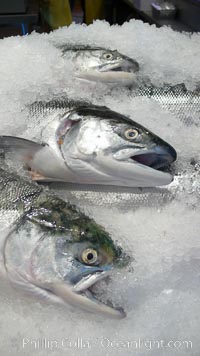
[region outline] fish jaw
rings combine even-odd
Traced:
[[[123,149],[119,150],[114,153],[113,157],[116,161],[121,167],[120,171],[124,172],[124,176],[125,182],[127,178],[127,185],[133,186],[144,187],[160,186],[169,184],[173,180],[173,176],[169,173],[161,170],[167,167],[176,160],[177,156],[176,152],[173,147],[168,144],[165,145],[158,146],[148,149],[142,149],[135,152],[134,149]],[[102,160],[102,164],[107,166],[107,169],[113,165],[113,170],[117,168],[115,162],[106,162],[106,159]]]
[[[81,292],[87,289],[93,285],[94,284],[110,275],[110,272],[105,270],[106,271],[98,270],[97,271],[87,275],[86,276],[81,278],[76,284],[74,284],[73,290],[77,293]]]
[[[93,292],[91,292],[90,288],[100,281],[106,278],[111,275],[112,267],[110,266],[103,266],[99,267],[84,267],[80,274],[76,276],[74,280],[71,278],[70,280],[62,281],[57,281],[47,284],[33,281],[33,283],[46,291],[50,290],[50,293],[53,293],[53,298],[57,297],[61,304],[68,304],[81,309],[85,311],[100,315],[105,316],[109,318],[120,319],[126,317],[126,314],[122,308],[115,308],[100,301],[96,298]],[[74,283],[74,281],[75,280],[78,282]]]
[[[60,157],[56,156],[54,161],[51,156],[51,165],[48,164],[49,160],[44,160],[46,157],[45,148],[36,154],[30,165],[33,172],[35,171],[40,173],[40,177],[38,180],[38,174],[34,175],[36,180],[45,181],[58,181],[73,182],[79,184],[90,184],[115,185],[133,187],[150,187],[166,185],[172,182],[173,176],[169,173],[155,169],[147,165],[143,164],[145,160],[148,161],[148,155],[156,154],[155,162],[161,161],[162,155],[151,150],[143,150],[136,153],[131,150],[128,157],[126,151],[121,158],[119,151],[112,156],[108,156],[103,154],[86,162],[77,159],[68,161],[70,168],[69,170]],[[163,153],[163,162],[168,162],[172,161],[169,155]]]
[[[94,295],[88,288],[93,286],[94,284],[110,275],[110,271],[106,271],[104,270],[93,273],[85,277],[76,284],[75,285],[61,281],[49,282],[48,283],[35,280],[33,276],[20,274],[15,270],[11,270],[9,274],[9,279],[12,284],[21,288],[27,294],[38,297],[44,300],[63,305],[67,304],[80,309],[84,311],[100,315],[101,316],[113,319],[121,319],[126,317],[125,311],[121,308],[115,308],[102,302],[97,299]]]
[[[83,293],[76,293],[73,289],[69,288],[66,284],[62,283],[57,283],[59,284],[54,284],[52,287],[52,291],[64,301],[74,306],[77,306],[85,311],[91,312],[106,317],[114,319],[122,319],[126,317],[126,314],[123,309],[116,309],[101,302],[100,302],[87,290]]]
[[[154,169],[162,169],[162,168],[167,166],[174,162],[177,158],[177,154],[173,147],[169,145],[165,146],[167,147],[158,146],[153,149],[145,150],[138,152],[132,156],[131,157],[132,160],[150,167]]]
[[[97,68],[99,72],[109,72],[111,71],[116,72],[120,72],[135,73],[139,71],[139,64],[135,61],[134,60],[124,56],[124,59],[119,61],[120,62],[116,63],[118,62],[111,64],[110,63],[102,65]]]
[[[89,288],[101,280],[104,279],[110,275],[110,270],[105,268],[101,268],[96,271],[91,273],[84,277],[77,283],[74,285],[70,285],[66,283],[60,282],[62,283],[53,283],[50,288],[52,292],[64,302],[77,307],[85,311],[101,315],[101,316],[105,316],[109,318],[116,319],[121,319],[126,317],[126,314],[122,308],[115,308],[100,301],[96,298]]]
[[[173,176],[169,173],[160,171],[136,162],[131,161],[133,160],[122,161],[118,161],[113,159],[109,159],[108,157],[101,158],[101,166],[103,170],[108,172],[105,181],[102,179],[100,184],[105,184],[122,186],[127,187],[149,187],[162,186],[170,184],[173,180]],[[116,170],[118,170],[118,175],[116,175]]]
[[[122,71],[103,71],[101,72],[97,70],[95,70],[89,69],[91,70],[84,71],[80,71],[75,73],[76,78],[79,79],[94,82],[98,82],[110,84],[115,85],[121,84],[126,86],[134,83],[136,79],[136,77],[135,73],[128,72]]]

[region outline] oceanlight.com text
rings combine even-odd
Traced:
[[[87,339],[82,337],[78,337],[73,339],[66,337],[59,340],[47,338],[47,337],[35,339],[28,337],[22,339],[21,345],[23,349],[31,350],[53,350],[58,349],[62,350],[77,349],[90,349],[94,348],[109,349],[130,349],[134,350],[141,349],[147,350],[160,349],[183,350],[192,350],[193,345],[191,340],[163,340],[143,339],[139,338],[135,340],[112,339],[104,337],[91,339]]]

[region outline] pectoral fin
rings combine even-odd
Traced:
[[[23,163],[27,163],[31,161],[36,153],[37,152],[42,149],[45,145],[44,144],[40,144],[32,141],[21,138],[10,136],[0,136],[0,152],[6,156],[8,154],[10,159],[14,161],[19,161]]]
[[[63,160],[55,153],[53,149],[46,144],[39,144],[39,143],[21,138],[9,136],[0,136],[0,151],[4,157],[14,164],[19,163],[24,166],[29,170],[30,175],[33,180],[40,181],[61,181],[66,180],[67,173],[67,168]]]

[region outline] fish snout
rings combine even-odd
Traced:
[[[163,144],[165,145],[158,146],[157,145],[150,155],[152,161],[150,165],[152,168],[160,170],[158,169],[161,169],[166,168],[177,159],[177,154],[175,150],[172,146],[168,144]]]
[[[157,170],[161,170],[166,168],[177,159],[177,154],[174,148],[171,145],[163,143],[161,144],[156,146],[150,149],[143,152],[140,152],[132,157],[133,160],[139,163],[147,166]]]
[[[68,282],[74,286],[74,291],[79,292],[86,289],[96,283],[100,280],[105,278],[110,274],[112,267],[110,266],[93,267],[87,266],[83,266],[80,270],[73,273],[66,278]]]
[[[138,62],[137,62],[134,60],[130,58],[126,57],[125,56],[124,61],[121,67],[122,67],[122,70],[127,72],[134,73],[139,71],[139,66]]]
[[[176,151],[172,146],[168,144],[169,145],[164,146],[163,149],[163,154],[165,154],[167,159],[168,159],[169,164],[170,163],[174,163],[172,162],[176,161],[177,157],[177,155]]]

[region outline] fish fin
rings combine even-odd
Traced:
[[[48,144],[43,143],[43,144],[21,138],[10,136],[0,136],[0,151],[4,155],[10,166],[15,169],[25,165],[28,170],[32,180],[39,181],[59,181],[64,179],[67,174],[67,169],[62,159],[54,153],[53,149],[50,148]]]
[[[9,136],[0,136],[0,151],[5,157],[8,153],[10,160],[17,162],[16,161],[20,162],[27,163],[32,160],[35,154],[45,146],[44,144],[40,144],[29,140],[17,137]]]
[[[37,181],[43,181],[45,180],[45,176],[36,171],[32,170],[31,170],[28,172],[32,180]]]

